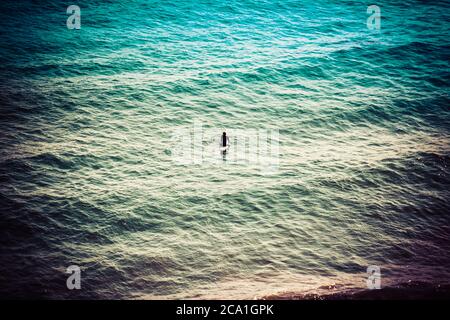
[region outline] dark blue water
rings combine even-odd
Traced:
[[[293,297],[309,293],[319,295],[366,289],[366,266],[380,266],[383,287],[401,286],[408,282],[418,284],[414,291],[450,283],[450,171],[450,101],[449,96],[450,62],[450,1],[377,1],[381,11],[381,28],[370,30],[367,25],[369,1],[136,1],[1,1],[0,6],[0,260],[0,292],[2,297],[84,298],[248,298],[268,296]],[[206,128],[229,130],[279,130],[279,170],[266,175],[253,165],[230,163],[181,165],[173,161],[172,133],[181,127],[190,127],[199,122]],[[75,264],[82,269],[82,290],[67,290],[65,268]],[[81,7],[81,30],[68,30],[66,8],[73,3]]]

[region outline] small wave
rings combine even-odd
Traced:
[[[278,294],[264,296],[259,299],[266,300],[432,300],[437,299],[442,300],[446,300],[450,299],[450,284],[436,284],[421,282],[406,282],[379,289],[343,289],[338,285],[332,285],[318,288],[318,293],[297,293],[289,292]]]

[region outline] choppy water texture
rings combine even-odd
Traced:
[[[411,280],[416,290],[450,283],[450,190],[449,32],[450,8],[449,1],[376,1],[381,8],[381,30],[369,30],[366,25],[368,1],[280,1],[258,0],[226,1],[134,1],[1,1],[0,99],[1,104],[0,169],[1,239],[0,292],[2,297],[80,298],[217,298],[300,297],[304,294],[323,295],[366,288],[365,272],[368,265],[381,266],[382,286],[398,286]],[[223,162],[217,165],[177,165],[172,161],[171,134],[178,127],[191,126],[197,120],[208,128],[279,129],[281,158],[278,172],[264,176],[256,167]],[[74,263],[82,268],[82,290],[67,291],[65,269]],[[66,29],[66,7],[72,3],[81,6],[81,30]]]

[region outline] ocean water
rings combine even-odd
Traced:
[[[374,1],[274,0],[206,1],[0,1],[0,228],[0,297],[67,299],[290,298],[365,291],[368,265],[380,266],[382,288],[402,287],[406,291],[444,287],[450,283],[450,88],[450,1],[375,1],[381,10],[381,29],[368,29],[366,8]],[[178,127],[192,127],[196,121],[206,128],[235,129],[279,130],[279,170],[265,175],[256,166],[220,161],[214,165],[174,163],[172,134]],[[81,269],[81,290],[66,289],[66,267],[77,264]],[[81,30],[68,30],[66,8],[73,3],[81,7]]]

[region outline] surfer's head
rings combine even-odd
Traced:
[[[223,132],[223,136],[226,136],[226,132]]]

